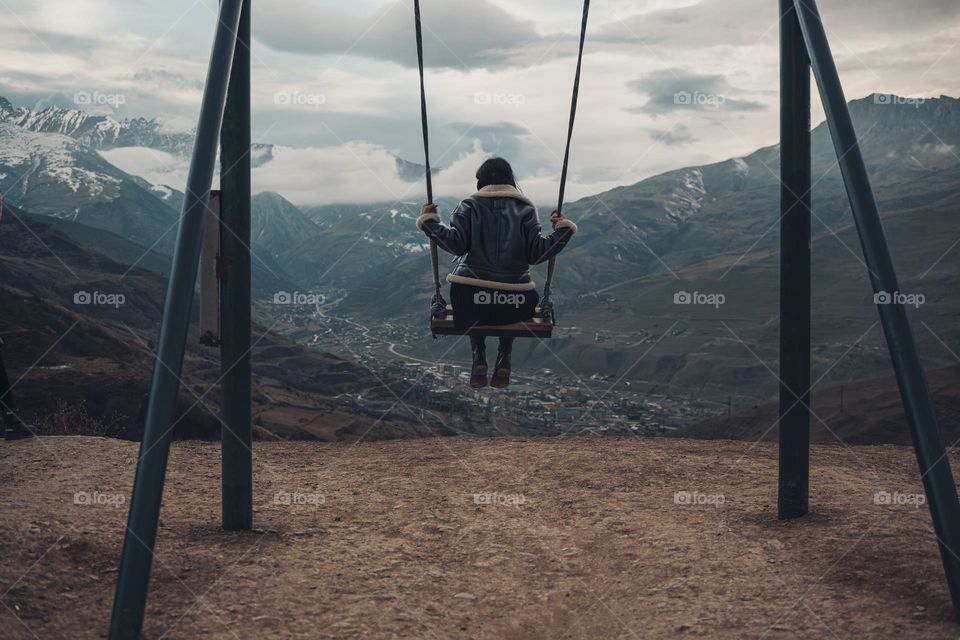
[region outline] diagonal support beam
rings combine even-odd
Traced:
[[[942,440],[929,390],[905,309],[895,298],[889,302],[880,299],[877,306],[912,438],[956,616],[960,620],[960,509],[954,479]],[[875,294],[900,292],[898,282],[874,196],[835,64],[815,0],[793,0],[827,119],[873,289]]]
[[[222,0],[207,75],[176,245],[165,298],[157,353],[151,381],[144,432],[141,443],[117,584],[109,636],[111,640],[138,639],[142,629],[174,415],[200,257],[204,221],[215,164],[242,4],[242,0]]]

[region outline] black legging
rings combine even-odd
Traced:
[[[515,339],[514,337],[499,337],[499,351],[506,353],[510,353],[512,350],[513,343]],[[471,336],[471,342],[472,346],[485,349],[485,336]]]

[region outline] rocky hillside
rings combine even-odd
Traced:
[[[254,246],[265,250],[274,257],[279,257],[289,252],[291,247],[297,246],[305,238],[314,238],[321,233],[321,228],[301,210],[277,193],[271,192],[262,192],[253,196],[251,203],[251,240]]]
[[[827,444],[844,443],[850,445],[873,444],[913,445],[895,378],[891,375],[856,381],[840,386],[820,386],[812,393],[811,441]],[[730,417],[715,418],[680,428],[667,435],[702,439],[741,440],[749,442],[776,441],[778,436],[779,403],[775,401],[759,406],[733,405]],[[960,440],[960,365],[928,370],[926,374],[943,440],[949,446]]]
[[[126,265],[87,248],[22,210],[7,207],[0,224],[0,335],[5,339],[4,358],[12,378],[18,380],[16,396],[25,418],[38,424],[45,433],[100,433],[135,439],[139,435],[166,283],[163,277],[143,268]],[[413,393],[402,403],[395,402],[410,386],[406,381],[370,371],[338,357],[294,345],[268,330],[269,324],[257,324],[253,328],[254,423],[259,435],[266,438],[318,438],[327,440],[452,434],[456,419],[443,417],[442,412],[423,413]],[[209,437],[217,435],[220,369],[217,351],[199,345],[195,326],[188,342],[175,432],[182,436]]]

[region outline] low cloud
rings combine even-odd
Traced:
[[[483,149],[490,154],[501,156],[509,158],[518,155],[523,147],[522,137],[530,135],[529,129],[509,122],[482,125],[460,122],[452,122],[445,125],[449,130],[468,139],[475,139],[479,141]]]
[[[157,69],[143,69],[137,72],[133,75],[133,79],[139,82],[148,83],[158,86],[174,87],[182,89],[187,89],[199,92],[203,92],[204,82],[197,78],[189,78],[182,74],[163,69]]]
[[[189,159],[162,151],[145,147],[122,147],[99,152],[102,157],[125,172],[143,178],[154,185],[169,185],[183,192],[187,188],[185,184],[189,166]]]
[[[698,74],[680,69],[664,69],[649,74],[641,79],[629,81],[628,88],[648,96],[647,102],[641,106],[629,108],[628,111],[657,115],[682,110],[711,111],[736,111],[745,112],[766,110],[766,105],[760,102],[734,97],[737,90],[721,75],[710,75]]]
[[[682,124],[678,124],[670,129],[664,130],[650,130],[650,137],[656,141],[668,146],[676,146],[688,144],[697,140],[690,131],[688,127]]]
[[[776,41],[779,12],[775,2],[763,3],[752,0],[701,0],[682,6],[669,6],[650,11],[639,10],[634,14],[596,25],[591,34],[591,41],[599,46],[643,43],[649,47],[677,49],[686,51],[715,47],[737,47],[754,48],[763,40]],[[821,0],[820,5],[821,13],[837,55],[843,55],[849,46],[867,41],[890,45],[887,35],[939,29],[960,17],[960,4],[953,0],[924,0],[909,2],[898,0]],[[842,42],[837,41],[839,33],[844,33]]]

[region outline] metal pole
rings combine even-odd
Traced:
[[[250,0],[244,3],[240,20],[221,137],[221,185],[222,199],[221,222],[221,258],[225,265],[225,276],[221,290],[221,379],[222,526],[226,530],[250,530],[252,526],[252,475],[251,376],[250,350],[251,338],[251,305],[250,210],[251,206],[250,161]]]
[[[109,637],[114,640],[139,638],[142,628],[174,414],[197,274],[206,204],[215,165],[218,137],[221,125],[242,0],[223,0],[211,54],[174,256],[167,287],[157,352],[151,383],[143,438],[141,444],[118,577]]]
[[[779,462],[778,517],[782,519],[800,517],[808,512],[810,414],[811,252],[810,190],[811,186],[810,98],[810,75],[809,62],[792,0],[780,0],[780,260],[780,319]]]
[[[941,437],[927,383],[904,307],[893,298],[889,304],[877,304],[878,309],[915,449],[956,617],[960,620],[960,519],[960,505],[953,476]],[[815,0],[794,0],[811,63],[823,103],[874,292],[898,293],[899,287],[880,218],[838,75]]]

